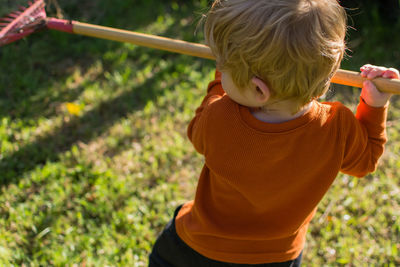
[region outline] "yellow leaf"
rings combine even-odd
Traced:
[[[81,112],[81,107],[79,105],[72,103],[66,103],[67,110],[69,114],[79,116]]]

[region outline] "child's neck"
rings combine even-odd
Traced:
[[[296,113],[292,115],[291,107],[293,107],[293,102],[289,100],[287,101],[283,101],[271,104],[266,107],[260,108],[251,108],[250,110],[252,115],[259,120],[264,122],[271,123],[280,123],[292,120],[297,118],[301,116],[311,109],[313,102],[311,102],[304,106]]]

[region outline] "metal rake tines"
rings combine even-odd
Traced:
[[[38,0],[34,2],[29,2],[29,8],[19,7],[19,11],[12,12],[12,13],[5,17],[0,19],[0,45],[3,45],[19,39],[33,32],[35,28],[42,24],[46,17],[45,9],[44,8],[45,4],[43,0]]]

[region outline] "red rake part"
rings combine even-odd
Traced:
[[[20,11],[13,12],[6,17],[0,19],[0,38],[0,46],[7,44],[22,38],[30,34],[39,28],[45,25],[46,14],[44,9],[45,5],[44,0],[37,0],[33,2],[29,2],[29,8],[20,7]]]

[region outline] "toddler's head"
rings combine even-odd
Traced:
[[[253,77],[258,77],[268,85],[272,100],[294,100],[298,103],[297,110],[312,100],[321,96],[328,90],[331,78],[339,66],[345,50],[346,14],[344,10],[336,0],[215,0],[207,15],[204,29],[206,42],[216,57],[218,70],[230,72],[233,81],[238,88],[245,88]]]

